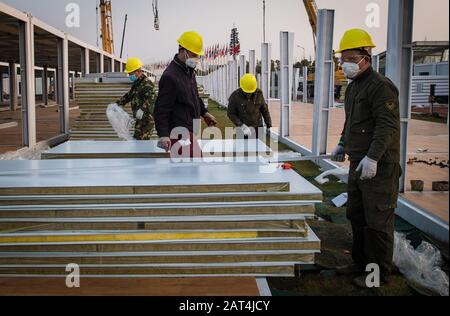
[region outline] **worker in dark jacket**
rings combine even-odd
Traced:
[[[345,99],[345,107],[346,119],[340,142],[333,152],[333,161],[344,161],[347,153],[350,161],[350,169],[348,187],[347,217],[351,221],[353,234],[353,249],[352,254],[355,266],[343,268],[342,271],[360,271],[362,275],[354,280],[357,285],[362,287],[366,286],[364,271],[367,265],[375,263],[379,266],[381,283],[388,283],[392,268],[393,254],[395,210],[396,209],[399,189],[399,181],[402,171],[400,165],[400,130],[399,91],[390,80],[373,70],[371,64],[371,49],[375,47],[369,34],[359,29],[354,29],[346,32],[341,42],[340,51],[342,68],[348,78],[352,81],[347,89]]]
[[[161,77],[159,84],[159,93],[156,102],[154,115],[158,136],[160,137],[159,146],[168,151],[179,141],[187,142],[190,147],[190,157],[201,156],[197,142],[194,136],[194,120],[199,119],[203,117],[208,126],[215,126],[217,121],[208,111],[199,95],[197,86],[195,68],[197,67],[198,57],[204,54],[203,49],[203,39],[197,32],[186,32],[178,39],[179,47],[179,51]],[[178,127],[186,128],[189,132],[189,139],[181,135],[171,135],[172,131]]]
[[[123,107],[130,102],[133,114],[133,115],[136,120],[135,126],[134,137],[137,140],[150,140],[154,132],[154,128],[155,126],[153,116],[155,97],[155,88],[153,82],[143,73],[142,68],[144,65],[140,59],[136,58],[129,58],[126,65],[126,72],[128,73],[129,77],[133,84],[129,92],[126,94],[116,102],[119,106]]]
[[[257,88],[257,81],[254,75],[250,74],[245,74],[240,81],[240,88],[232,93],[229,99],[228,112],[228,117],[237,127],[241,128],[242,132],[246,137],[255,136],[258,138],[258,130],[263,127],[263,118],[266,125],[266,130],[269,134],[272,126],[272,122],[268,106],[261,90]]]

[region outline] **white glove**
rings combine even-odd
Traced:
[[[171,141],[169,137],[161,137],[158,142],[157,147],[158,147],[166,151],[167,152],[169,152],[171,148]]]
[[[251,134],[251,130],[247,125],[243,124],[241,127],[242,133],[243,131],[244,136],[251,136],[252,132]]]
[[[144,112],[140,109],[136,112],[136,119],[138,120],[142,120],[144,116]]]
[[[361,180],[368,180],[372,179],[376,176],[377,172],[377,167],[378,163],[375,161],[366,156],[360,163],[357,169],[356,168],[356,172],[360,172],[361,170]]]
[[[341,162],[345,162],[345,151],[343,146],[342,145],[338,145],[332,152],[332,161]]]

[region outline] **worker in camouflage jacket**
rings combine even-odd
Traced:
[[[150,140],[154,134],[155,126],[153,115],[156,96],[155,87],[153,83],[142,71],[143,63],[137,58],[130,58],[127,62],[126,71],[129,75],[129,77],[133,84],[129,92],[116,102],[118,105],[123,107],[130,102],[132,108],[133,116],[136,120],[134,132],[134,138],[137,140]]]
[[[362,29],[354,29],[346,32],[342,40],[340,49],[342,69],[351,82],[346,90],[345,105],[346,120],[339,145],[333,150],[333,160],[343,162],[347,154],[350,162],[348,189],[347,216],[351,223],[353,234],[353,247],[352,254],[355,265],[341,269],[348,272],[352,270],[362,275],[354,279],[354,283],[361,287],[366,287],[366,267],[375,264],[379,267],[381,285],[388,282],[393,265],[394,230],[395,212],[399,191],[399,179],[402,174],[400,163],[400,126],[399,91],[391,81],[374,70],[371,65],[371,51],[375,46],[369,34]]]

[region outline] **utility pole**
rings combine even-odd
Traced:
[[[120,58],[122,58],[123,52],[124,41],[126,32],[126,29],[128,16],[126,13],[125,18],[123,30],[122,42],[121,45]]]
[[[267,42],[266,41],[266,0],[263,0],[263,43]]]

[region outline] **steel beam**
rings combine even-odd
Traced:
[[[292,97],[293,59],[294,33],[286,32],[280,32],[280,82],[279,91],[281,92],[280,97],[280,125],[281,135],[284,137],[288,137],[290,133],[291,121],[291,101]]]
[[[18,92],[17,85],[18,87],[17,80],[17,71],[16,66],[14,62],[10,62],[9,65],[9,84],[10,104],[10,111],[16,111],[18,108]]]
[[[261,48],[261,82],[260,86],[263,93],[265,99],[268,100],[270,97],[270,93],[269,89],[270,85],[271,57],[271,44],[269,43],[262,43]]]
[[[293,101],[297,101],[298,99],[298,89],[300,81],[300,69],[298,68],[294,68],[293,73],[293,94]]]
[[[81,51],[81,71],[83,75],[84,76],[90,73],[90,53],[88,48],[82,48]]]
[[[48,67],[46,66],[44,66],[42,73],[43,73],[42,78],[42,85],[43,99],[44,105],[48,105]]]
[[[379,72],[379,56],[377,55],[373,55],[372,58],[372,68],[377,72]]]
[[[240,55],[239,58],[239,73],[238,77],[239,79],[243,77],[246,73],[246,60],[245,55]]]
[[[19,45],[21,72],[22,119],[22,127],[23,145],[31,148],[36,145],[36,124],[35,101],[35,81],[34,58],[34,26],[30,15],[27,22],[19,22]]]
[[[101,73],[104,73],[104,55],[105,54],[101,53],[99,55],[99,71],[97,72]]]
[[[256,54],[255,50],[250,50],[249,53],[249,73],[256,75]]]
[[[0,103],[3,103],[4,101],[4,88],[3,81],[4,79],[3,74],[4,73],[0,72]]]
[[[389,0],[388,34],[387,52],[386,65],[386,76],[392,80],[395,85],[399,88],[400,94],[400,109],[401,131],[401,166],[404,171],[400,181],[400,192],[405,192],[405,185],[407,162],[407,157],[408,127],[411,111],[410,105],[411,95],[412,61],[412,40],[413,28],[414,6],[414,0]]]
[[[69,85],[69,76],[68,53],[68,42],[67,37],[63,39],[58,39],[57,42],[58,67],[57,72],[57,84],[58,98],[57,96],[59,106],[60,114],[60,134],[69,134],[69,100],[70,96]]]
[[[323,9],[319,10],[318,19],[317,54],[316,63],[315,84],[313,130],[312,153],[317,156],[327,154],[327,149],[328,123],[329,109],[332,102],[331,98],[334,84],[333,80],[334,72],[333,47],[334,29],[334,10]]]
[[[303,86],[303,100],[302,100],[305,105],[308,101],[308,68],[309,67],[305,66],[303,68],[303,78],[302,82]]]

